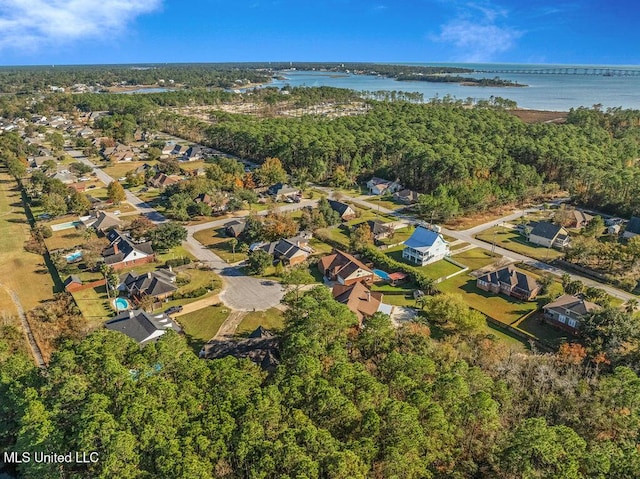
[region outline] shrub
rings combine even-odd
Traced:
[[[189,264],[191,263],[191,259],[187,257],[181,257],[183,258],[179,258],[171,259],[166,261],[165,264],[168,267],[175,267]]]

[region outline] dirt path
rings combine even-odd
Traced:
[[[181,316],[204,308],[210,306],[215,305],[220,303],[219,296],[216,294],[209,297],[189,303],[184,305],[182,311],[178,313],[174,313],[170,315],[177,318]]]
[[[21,321],[25,335],[36,363],[41,368],[45,368],[46,366],[40,349],[34,337],[23,308],[18,296],[15,292],[4,285],[0,284],[7,292],[10,296],[15,306]]]
[[[234,311],[230,313],[230,314],[220,327],[214,338],[215,339],[222,339],[226,337],[229,337],[234,335],[238,327],[244,318],[248,313],[247,311]]]

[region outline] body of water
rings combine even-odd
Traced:
[[[547,65],[473,64],[436,64],[441,66],[453,66],[486,71],[482,73],[466,74],[460,75],[478,78],[492,78],[497,76],[503,79],[527,85],[527,87],[488,87],[468,86],[452,83],[437,83],[417,81],[398,81],[389,78],[370,75],[358,75],[332,72],[310,71],[284,71],[280,73],[287,79],[272,81],[269,86],[282,87],[286,85],[315,87],[320,86],[329,86],[364,91],[391,90],[423,93],[425,101],[436,97],[441,98],[447,95],[463,100],[468,98],[479,99],[487,99],[498,96],[516,101],[520,108],[543,110],[565,111],[582,106],[591,107],[596,104],[600,104],[604,107],[621,107],[627,109],[640,109],[640,75],[618,76],[607,76],[600,74],[546,73],[537,75],[535,71],[574,68],[625,70],[636,72],[640,70],[640,66]],[[522,72],[514,73],[502,73],[501,70],[517,70]],[[415,66],[435,66],[435,64],[409,64]]]

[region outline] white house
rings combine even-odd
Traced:
[[[403,258],[408,261],[421,266],[441,260],[450,254],[449,244],[444,239],[440,233],[418,226],[410,238],[404,244],[405,247],[402,254]]]

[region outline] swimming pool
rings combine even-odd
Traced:
[[[129,309],[130,305],[127,299],[120,297],[119,297],[114,300],[114,305],[117,311],[125,310]]]
[[[81,258],[82,258],[82,251],[80,250],[78,250],[66,256],[65,258],[69,264],[70,263],[73,262]]]
[[[55,231],[59,231],[67,229],[74,228],[79,225],[83,223],[79,221],[71,221],[69,222],[52,225],[51,226],[51,230],[55,232]]]
[[[389,274],[382,270],[378,269],[373,269],[373,273],[382,279],[386,281],[390,280],[389,279]]]

